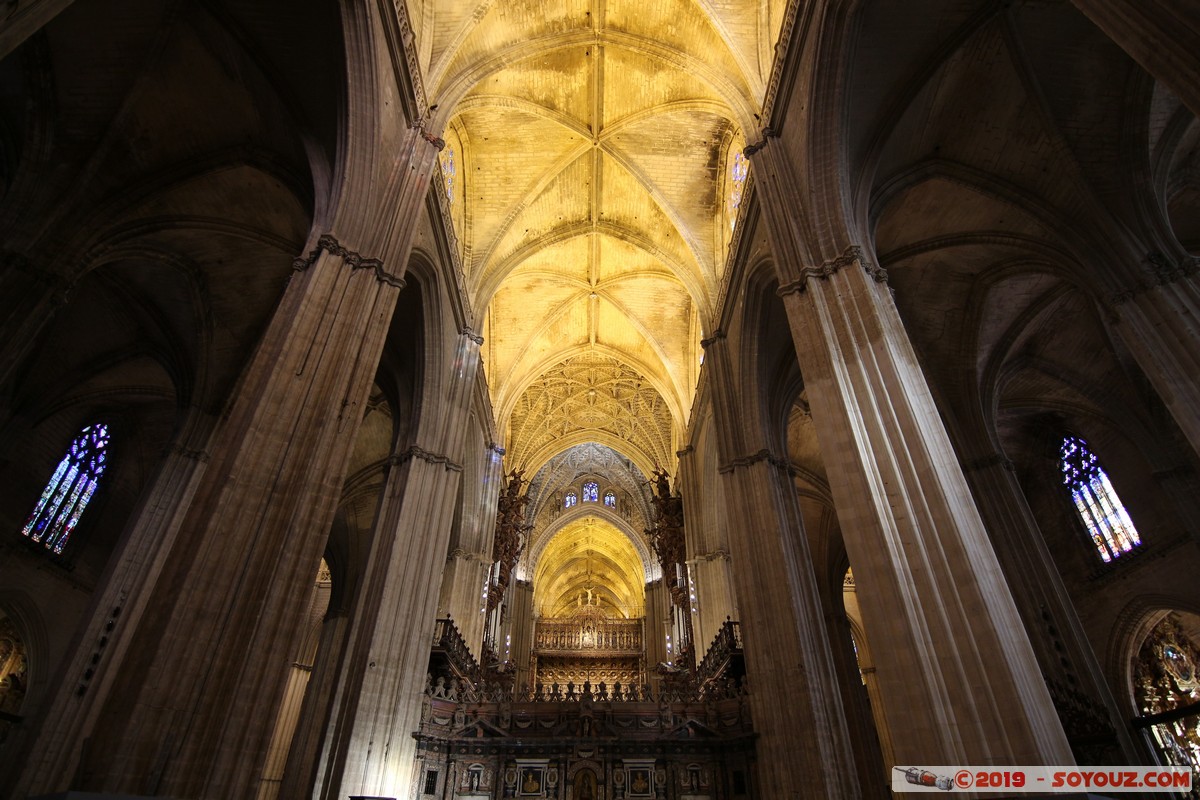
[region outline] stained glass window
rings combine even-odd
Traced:
[[[1104,471],[1084,440],[1073,436],[1065,437],[1060,452],[1060,465],[1065,485],[1069,488],[1077,512],[1087,528],[1102,560],[1109,562],[1141,545],[1140,537]]]
[[[741,203],[745,181],[748,175],[749,163],[747,157],[740,151],[736,151],[730,161],[730,190],[728,202],[728,208],[731,229],[736,227],[737,211]]]
[[[33,541],[42,543],[55,553],[61,553],[88,503],[93,496],[106,467],[109,433],[106,425],[98,424],[85,427],[70,445],[66,454],[60,462],[21,532]]]
[[[575,492],[571,491],[566,494],[564,504],[564,508],[569,508],[574,506],[578,503],[578,498]]]
[[[615,493],[611,491],[604,494],[604,506],[615,509],[617,506],[617,499]]]
[[[452,205],[454,201],[454,181],[456,173],[455,156],[453,147],[447,146],[442,152],[440,158],[440,163],[447,199]]]
[[[586,502],[598,502],[598,484],[595,482],[588,482],[583,484],[583,500]]]

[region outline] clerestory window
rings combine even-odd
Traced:
[[[1087,529],[1102,560],[1108,562],[1141,546],[1141,539],[1110,481],[1095,455],[1083,439],[1073,436],[1066,436],[1060,449],[1060,465],[1064,483],[1069,490],[1077,513]]]
[[[94,495],[107,464],[107,449],[109,442],[108,425],[96,424],[85,427],[72,442],[56,469],[24,526],[22,534],[56,553],[61,553],[87,505]]]

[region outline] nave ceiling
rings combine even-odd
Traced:
[[[705,0],[583,0],[465,4],[451,0],[409,0],[408,11],[434,124],[448,144],[441,156],[447,204],[471,302],[480,318],[484,363],[509,465],[531,475],[562,450],[591,441],[614,447],[646,474],[671,464],[691,406],[701,361],[700,339],[710,330],[737,209],[730,202],[732,160],[740,154],[768,82],[785,2],[748,0],[716,3]]]

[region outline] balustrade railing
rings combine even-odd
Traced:
[[[433,641],[433,650],[444,652],[453,667],[462,675],[471,676],[478,674],[479,665],[456,626],[450,618],[436,620]]]
[[[742,651],[742,641],[739,622],[727,620],[718,631],[706,654],[697,669],[697,679],[702,682],[718,675],[722,668],[728,663],[732,656]]]

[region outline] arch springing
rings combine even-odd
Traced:
[[[109,442],[108,426],[103,424],[85,426],[71,444],[56,469],[21,532],[33,541],[40,542],[55,553],[61,553],[87,505],[93,496],[107,465],[107,450]]]
[[[1141,539],[1110,481],[1095,455],[1083,439],[1073,436],[1066,436],[1060,449],[1060,465],[1064,483],[1070,491],[1075,508],[1087,529],[1102,560],[1107,563],[1141,546]]]

